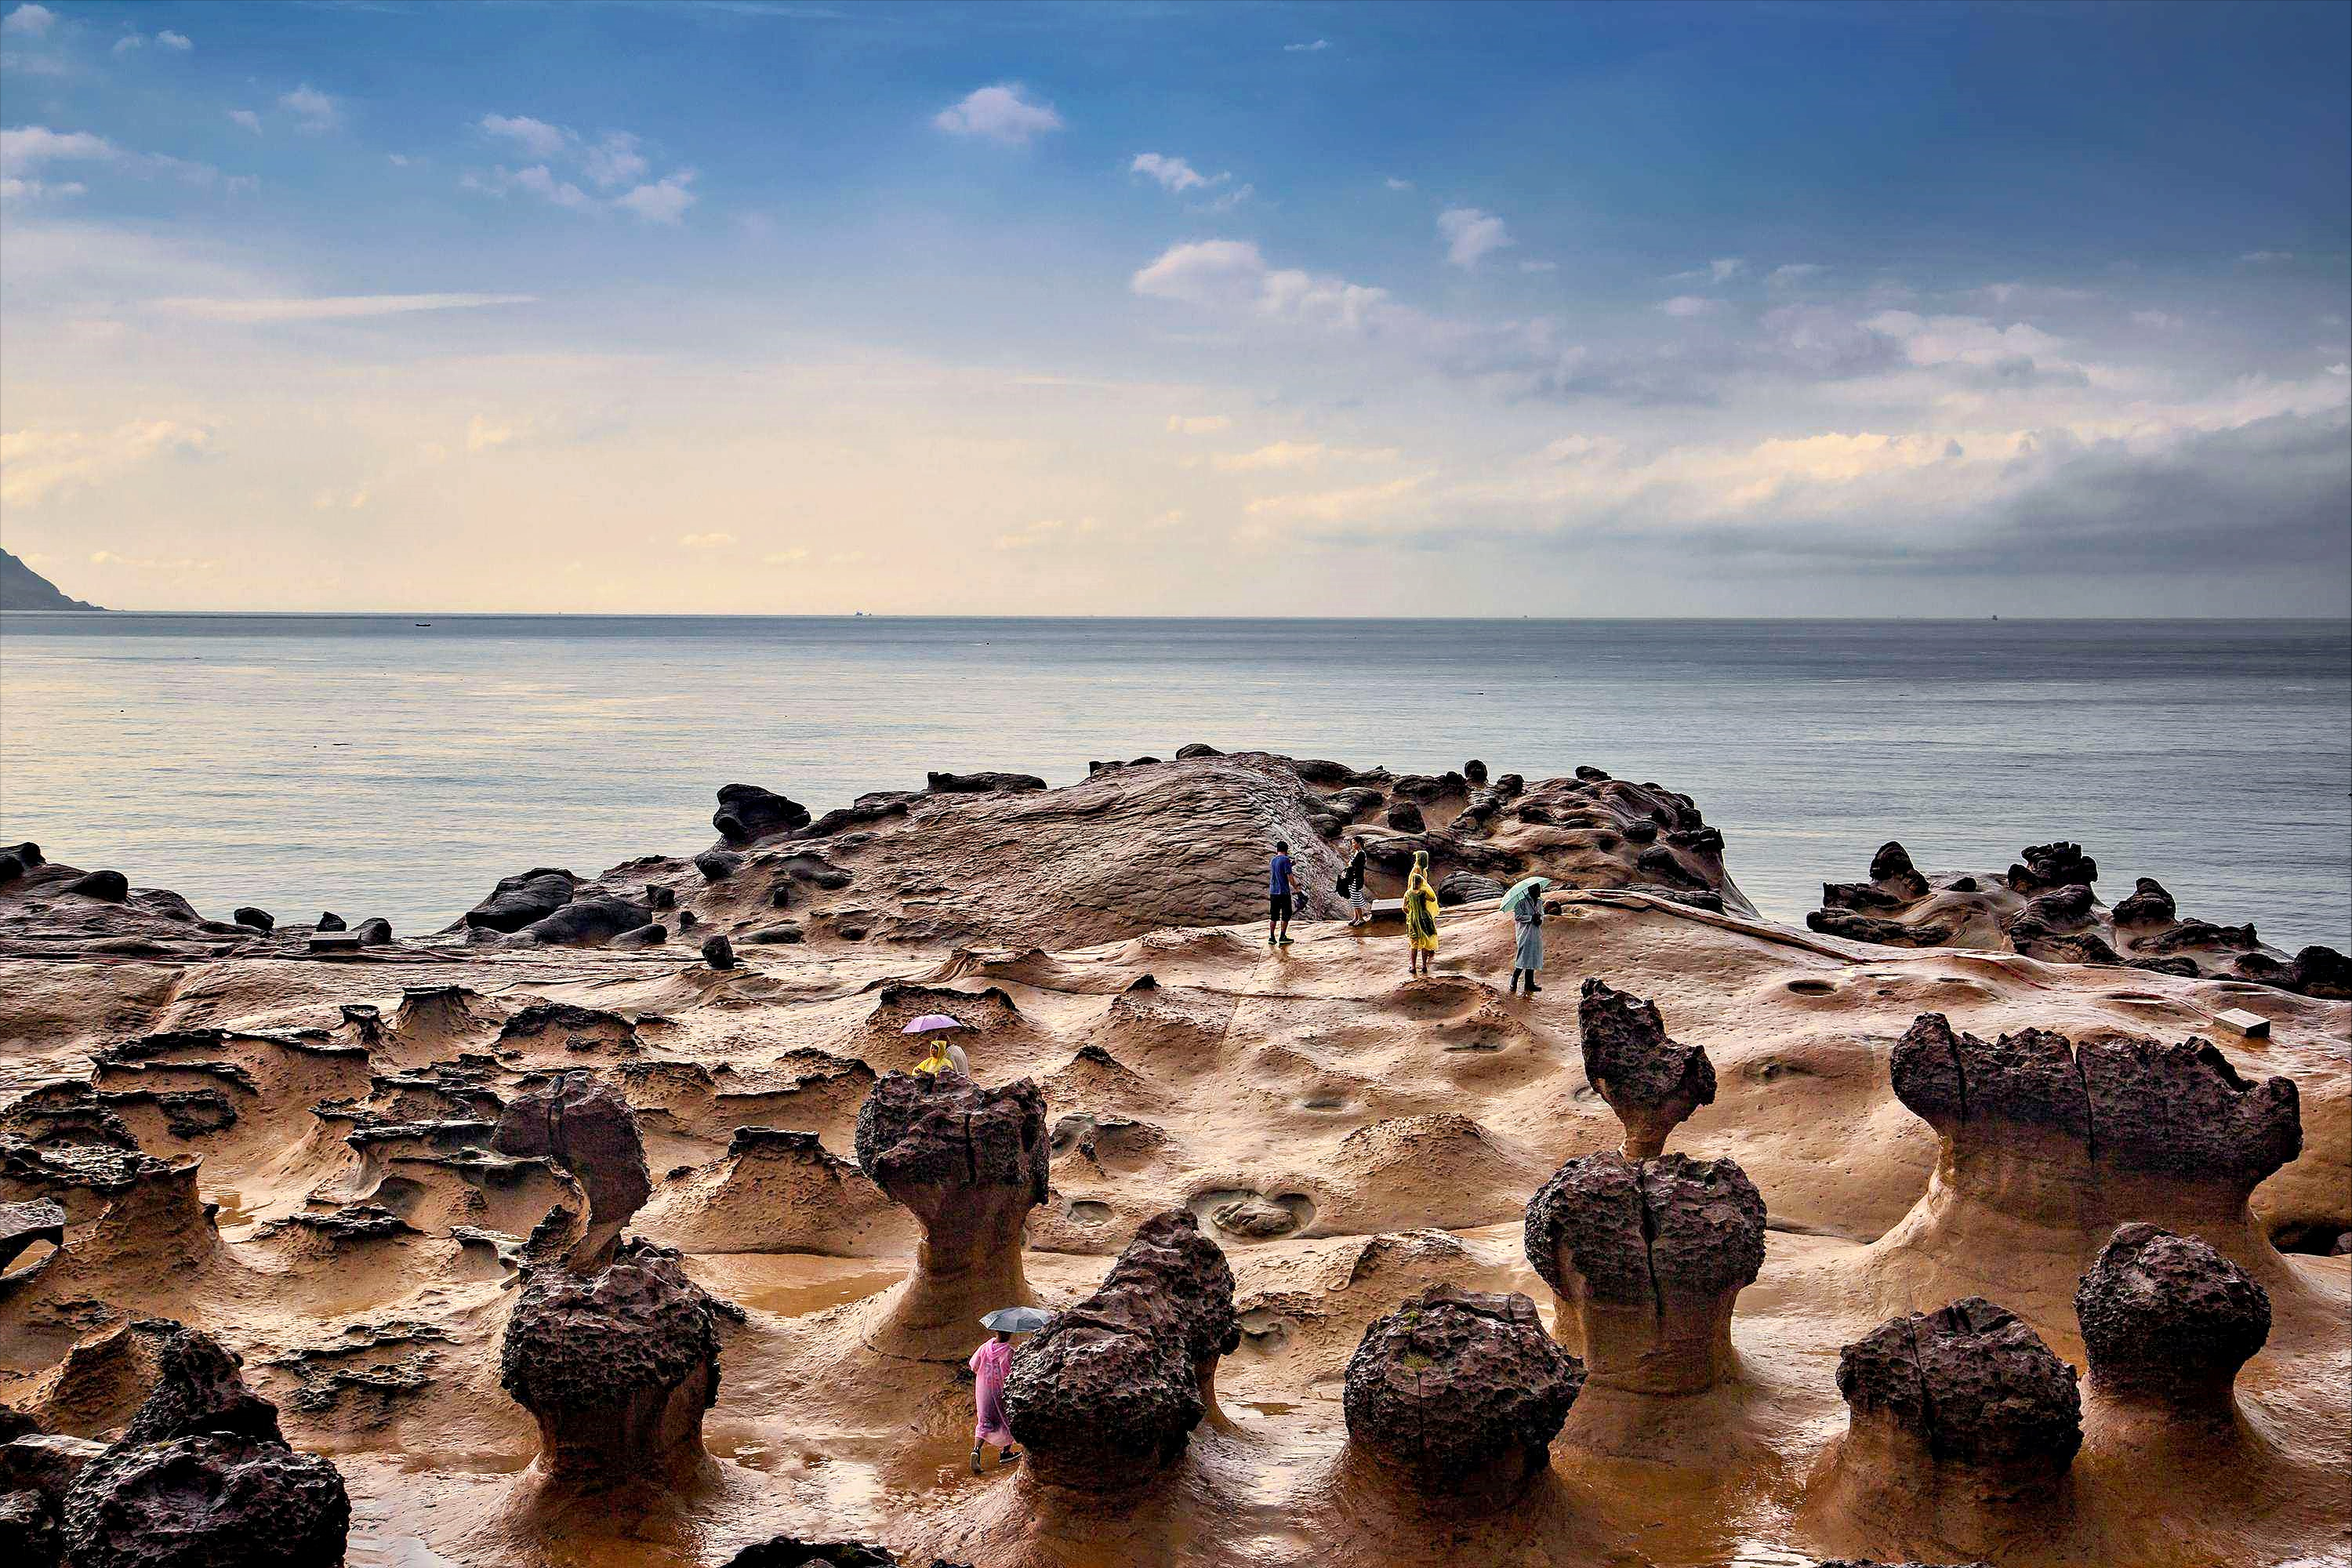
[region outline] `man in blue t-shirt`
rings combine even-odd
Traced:
[[[1293,864],[1286,841],[1278,841],[1270,866],[1269,901],[1269,945],[1287,945],[1292,942],[1287,933],[1287,927],[1293,912]]]

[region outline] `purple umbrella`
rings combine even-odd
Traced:
[[[961,1029],[969,1026],[957,1018],[942,1014],[919,1016],[903,1026],[902,1035],[909,1036],[946,1029]]]

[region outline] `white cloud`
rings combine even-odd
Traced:
[[[1386,178],[1384,184],[1389,190],[1396,192],[1406,192],[1415,188],[1412,181],[1391,176]]]
[[[1192,416],[1171,415],[1167,422],[1167,429],[1172,433],[1197,435],[1216,433],[1230,427],[1232,421],[1229,416],[1223,415]]]
[[[1558,270],[1558,262],[1550,260],[1523,260],[1517,265],[1521,273],[1533,274],[1549,273]]]
[[[1254,242],[1213,240],[1176,245],[1133,276],[1129,286],[1138,295],[1219,309],[1246,310],[1265,318],[1353,331],[1364,326],[1371,312],[1387,300],[1387,290],[1301,270],[1269,268]]]
[[[2242,254],[2240,260],[2255,264],[2273,264],[2294,260],[2294,253],[2290,252],[2265,250],[2256,250]]]
[[[934,115],[933,124],[950,134],[979,137],[1008,145],[1024,144],[1037,135],[1063,129],[1064,120],[1050,105],[1032,100],[1023,84],[1009,81],[975,89],[958,103]]]
[[[386,161],[395,167],[402,168],[409,167],[415,160],[409,155],[394,153],[387,153]]]
[[[612,187],[637,182],[650,171],[650,162],[640,153],[638,138],[625,132],[610,132],[583,153],[583,164],[588,176],[600,186]]]
[[[0,131],[0,174],[26,175],[52,161],[113,161],[122,157],[121,150],[102,137],[81,132],[59,132],[42,126],[32,125]]]
[[[737,543],[737,536],[730,532],[720,531],[686,533],[678,537],[677,543],[684,548],[698,550],[721,548]]]
[[[537,297],[526,294],[438,293],[431,294],[262,299],[209,298],[177,298],[154,300],[156,308],[198,319],[236,322],[260,322],[357,319],[413,312],[533,303]]]
[[[1742,258],[1719,258],[1709,261],[1708,271],[1712,280],[1719,284],[1738,276],[1745,270],[1746,263]]]
[[[334,129],[341,121],[341,107],[332,97],[305,83],[280,97],[278,105],[297,117],[297,128],[304,132],[318,133]]]
[[[512,442],[520,432],[512,426],[494,423],[484,416],[477,414],[469,420],[466,440],[467,450],[478,452],[491,450]]]
[[[178,52],[185,52],[193,48],[193,41],[186,37],[173,30],[165,29],[154,34],[154,41],[161,47]]]
[[[1790,287],[1802,282],[1823,272],[1826,268],[1820,264],[1807,263],[1791,263],[1777,267],[1767,278],[1768,286],[1775,287]]]
[[[209,445],[212,432],[205,426],[174,419],[132,420],[110,430],[87,433],[79,430],[35,427],[0,433],[0,503],[29,509],[52,499],[95,487],[128,469],[160,457],[200,455]]]
[[[36,38],[45,37],[49,34],[57,20],[56,14],[42,5],[32,3],[27,0],[0,19],[0,34],[15,37]]]
[[[1332,47],[1329,39],[1318,37],[1310,41],[1283,45],[1284,52],[1320,52]]]
[[[143,35],[131,33],[121,37],[112,45],[110,52],[118,56],[144,46],[147,40]]]
[[[630,211],[648,222],[677,225],[685,210],[698,199],[687,186],[697,175],[691,169],[675,171],[656,183],[639,185],[613,200],[614,205]]]
[[[1408,498],[1433,475],[1423,474],[1403,477],[1389,481],[1328,491],[1258,498],[1247,502],[1245,511],[1255,517],[1302,520],[1327,523],[1350,521],[1387,509]]]
[[[1658,309],[1668,316],[1682,319],[1689,319],[1712,312],[1718,308],[1718,301],[1697,296],[1683,295],[1671,298],[1661,303]]]
[[[1184,158],[1167,156],[1153,152],[1136,154],[1129,165],[1129,172],[1150,177],[1171,194],[1222,184],[1231,179],[1229,172],[1207,177],[1200,174]]]
[[[258,114],[251,110],[239,109],[227,111],[227,118],[235,124],[257,135],[263,134],[262,122]]]
[[[1437,230],[1447,245],[1447,259],[1454,266],[1471,269],[1486,255],[1514,243],[1502,218],[1475,207],[1445,209],[1437,218]]]
[[[2132,311],[2129,319],[2137,325],[2158,331],[2176,331],[2184,324],[2182,318],[2158,310],[2144,310]]]
[[[529,116],[505,116],[487,113],[478,122],[479,128],[487,133],[514,142],[530,156],[541,159],[551,158],[564,150],[570,138],[567,132],[553,125]]]

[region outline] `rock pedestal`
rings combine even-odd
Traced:
[[[887,1354],[961,1363],[985,1335],[978,1318],[997,1308],[1034,1302],[1021,1263],[1028,1213],[1046,1197],[1050,1160],[1043,1094],[1026,1079],[1001,1088],[983,1088],[950,1071],[936,1075],[889,1074],[877,1081],[861,1107],[854,1142],[860,1168],[894,1201],[912,1212],[924,1228],[912,1274],[890,1297],[887,1315],[868,1334],[868,1344]]]
[[[2266,1342],[2272,1322],[2268,1294],[2242,1270],[2204,1243],[2140,1222],[2119,1226],[2081,1282],[2074,1306],[2090,1361],[2089,1386],[2095,1398],[2147,1406],[2163,1413],[2227,1421],[2233,1411],[2232,1388],[2239,1369]]]
[[[1594,977],[1583,982],[1579,1009],[1583,1066],[1589,1081],[1615,1112],[1625,1131],[1621,1152],[1629,1160],[1644,1160],[1660,1153],[1671,1131],[1700,1106],[1713,1102],[1717,1086],[1712,1066],[1702,1047],[1682,1046],[1667,1037],[1654,1004],[1614,990]]]
[[[717,1395],[719,1371],[715,1318],[711,1300],[686,1277],[677,1253],[635,1239],[622,1245],[610,1263],[584,1277],[562,1267],[529,1270],[500,1346],[500,1384],[534,1415],[541,1430],[540,1467],[555,1478],[604,1480],[667,1477],[702,1462],[701,1418]]]
[[[1424,1496],[1496,1503],[1515,1498],[1548,1466],[1548,1451],[1584,1383],[1584,1367],[1546,1334],[1533,1301],[1522,1294],[1479,1294],[1443,1283],[1432,1285],[1369,1327],[1348,1364],[1343,1403],[1350,1448]]]
[[[1766,1210],[1759,1194],[1735,1161],[1697,1161],[1675,1153],[1640,1163],[1604,1151],[1566,1163],[1528,1205],[1524,1233],[1525,1256],[1559,1299],[1559,1331],[1581,1354],[1591,1386],[1638,1394],[1674,1395],[1699,1393],[1734,1376],[1738,1368],[1728,1331],[1738,1292],[1756,1279],[1763,1258]]]
[[[1231,1268],[1190,1211],[1178,1208],[1145,1222],[1094,1296],[1056,1316],[1015,1352],[1005,1387],[1005,1412],[1032,1478],[1043,1484],[1089,1492],[1118,1491],[1147,1484],[1181,1456],[1192,1429],[1213,1408],[1216,1361],[1239,1344]]]

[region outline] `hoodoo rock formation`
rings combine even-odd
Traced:
[[[500,1384],[538,1420],[541,1468],[559,1479],[607,1480],[670,1476],[704,1461],[700,1426],[719,1385],[719,1350],[713,1301],[685,1275],[677,1253],[632,1239],[607,1264],[587,1275],[545,1265],[530,1269],[507,1325],[499,1353]]]
[[[1702,1392],[1737,1373],[1729,1330],[1738,1294],[1756,1279],[1764,1258],[1765,1204],[1754,1184],[1732,1160],[1696,1161],[1676,1152],[1639,1163],[1606,1150],[1566,1163],[1528,1203],[1523,1230],[1527,1259],[1559,1299],[1559,1330],[1580,1352],[1592,1387],[1638,1394],[1674,1395]]]
[[[1146,1221],[1093,1296],[1055,1316],[1015,1352],[1004,1391],[1005,1413],[1032,1477],[1043,1484],[1087,1492],[1115,1492],[1145,1485],[1181,1456],[1193,1428],[1214,1409],[1215,1364],[1240,1342],[1230,1266],[1190,1211],[1178,1208]]]
[[[2095,898],[2098,866],[2076,843],[2061,842],[2027,847],[2006,872],[1923,876],[1899,842],[1888,842],[1873,858],[1868,882],[1823,884],[1822,907],[1807,916],[1808,927],[1822,933],[1884,945],[2010,951],[2048,962],[2128,966],[2168,974],[2250,981],[2318,997],[2352,998],[2352,959],[2326,946],[2307,946],[2292,956],[2261,943],[2252,925],[2229,926],[2178,917],[2174,898],[2155,878],[2137,878],[2134,891],[2108,909]]]
[[[234,1358],[208,1335],[173,1323],[156,1345],[157,1384],[120,1439],[83,1465],[62,1499],[62,1540],[70,1568],[333,1568],[343,1562],[352,1510],[342,1478],[328,1459],[293,1450],[281,1436],[276,1407],[246,1388]]]
[[[625,1226],[646,1203],[652,1189],[635,1114],[621,1092],[585,1071],[568,1071],[512,1100],[499,1115],[491,1147],[503,1155],[548,1158],[572,1176],[589,1200],[585,1233],[570,1253],[569,1267],[581,1273],[592,1272],[610,1258]]]
[[[859,1109],[855,1142],[858,1165],[892,1200],[913,1213],[923,1228],[912,1271],[868,1336],[871,1346],[890,1355],[961,1363],[983,1336],[976,1320],[996,1308],[1034,1302],[1021,1263],[1028,1214],[1047,1197],[1051,1154],[1044,1096],[1029,1079],[988,1089],[951,1071],[932,1076],[891,1073],[877,1080]]]
[[[1475,1292],[1443,1283],[1431,1285],[1370,1326],[1347,1364],[1343,1403],[1349,1445],[1426,1495],[1497,1502],[1516,1498],[1548,1463],[1549,1449],[1584,1383],[1584,1367],[1545,1332],[1534,1303],[1525,1295]]]
[[[1940,1014],[1922,1014],[1898,1042],[1892,1059],[1893,1089],[1902,1103],[1937,1130],[1939,1153],[1927,1193],[1878,1248],[1890,1263],[1911,1259],[1914,1288],[1933,1289],[1933,1279],[1915,1277],[1958,1267],[2009,1293],[2047,1325],[2071,1295],[2074,1279],[2121,1223],[2148,1219],[2202,1240],[2243,1267],[2274,1278],[2283,1267],[2247,1204],[2253,1188],[2299,1152],[2302,1143],[2298,1089],[2288,1078],[2248,1083],[2217,1047],[2200,1038],[2172,1045],[2112,1032],[2085,1039],[2078,1049],[2054,1031],[2029,1028],[1989,1041],[1954,1031]]]
[[[1705,1050],[1669,1039],[1654,1004],[1613,990],[1597,978],[1587,978],[1583,984],[1578,1012],[1585,1076],[1625,1127],[1622,1152],[1628,1160],[1645,1160],[1659,1153],[1673,1128],[1716,1098],[1717,1080]]]
[[[2246,1272],[2203,1243],[2142,1222],[2120,1226],[2080,1283],[2074,1307],[2089,1357],[2089,1386],[2095,1397],[2155,1405],[2185,1415],[2227,1418],[2233,1408],[2231,1390],[2239,1370],[2265,1343],[2271,1330],[2270,1297]]]

